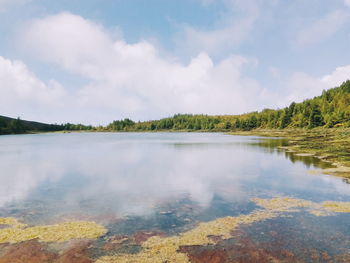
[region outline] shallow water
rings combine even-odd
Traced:
[[[330,166],[313,157],[300,156],[280,150],[276,146],[286,146],[286,141],[278,138],[270,139],[236,136],[215,133],[70,133],[66,134],[49,134],[0,136],[0,217],[13,217],[21,222],[32,226],[82,220],[93,221],[106,227],[107,234],[93,241],[84,252],[88,258],[94,261],[105,255],[118,255],[122,253],[140,253],[142,242],[152,235],[159,235],[163,237],[175,236],[195,228],[199,222],[208,222],[228,216],[235,217],[248,214],[259,208],[250,198],[290,197],[320,203],[326,201],[350,202],[350,185],[340,178],[330,176],[310,174],[307,170],[326,168]],[[238,227],[230,238],[194,248],[189,246],[181,248],[191,262],[269,262],[272,258],[284,262],[349,262],[350,240],[349,213],[336,213],[329,216],[317,217],[302,210],[289,212],[285,215]],[[8,254],[10,244],[0,248],[0,260]],[[50,243],[51,250],[66,251],[67,247]],[[222,248],[232,252],[223,254]],[[124,237],[125,242],[116,242]],[[141,235],[141,242],[136,239]]]

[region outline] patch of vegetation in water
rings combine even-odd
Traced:
[[[97,263],[130,263],[134,262],[145,263],[151,262],[158,263],[166,262],[181,263],[191,262],[186,253],[179,252],[182,247],[215,245],[220,240],[226,240],[233,237],[233,231],[242,225],[250,225],[255,223],[282,216],[286,213],[304,211],[304,210],[314,215],[321,216],[329,216],[333,214],[327,212],[348,212],[343,209],[327,209],[330,207],[337,207],[335,204],[345,207],[350,204],[332,202],[333,206],[329,206],[327,202],[320,204],[305,200],[286,197],[280,197],[271,199],[263,199],[255,198],[251,200],[264,209],[256,210],[249,214],[232,217],[227,217],[219,218],[209,222],[200,223],[192,229],[183,233],[174,236],[162,237],[154,235],[141,244],[143,249],[140,253],[134,254],[124,254],[113,256],[104,256],[97,260]]]
[[[53,225],[34,226],[30,227],[24,224],[19,223],[15,218],[0,218],[0,222],[8,223],[5,224],[9,226],[0,230],[0,243],[16,243],[34,239],[37,239],[44,242],[64,242],[73,239],[81,238],[94,239],[104,235],[107,231],[103,226],[99,225],[94,222],[85,221],[67,222],[62,223]]]
[[[329,201],[318,203],[306,200],[287,197],[277,197],[270,199],[252,198],[252,203],[260,207],[247,214],[222,217],[206,222],[202,222],[192,225],[192,228],[176,234],[153,231],[142,231],[129,235],[109,235],[95,241],[89,253],[95,258],[97,263],[119,263],[144,262],[161,263],[165,262],[182,263],[190,262],[189,255],[185,251],[192,250],[196,247],[206,247],[210,246],[214,249],[220,242],[237,237],[234,231],[238,231],[241,227],[247,227],[260,222],[274,220],[281,218],[294,216],[296,212],[309,214],[311,219],[320,216],[328,218],[337,214],[345,214],[350,213],[350,202],[334,202]],[[19,222],[14,218],[0,218],[0,224],[9,226],[0,230],[0,243],[16,243],[36,239],[42,242],[62,242],[78,238],[96,239],[108,232],[105,228],[93,222],[84,221],[63,223],[55,225],[41,226],[28,226]],[[174,212],[170,211],[164,211],[163,216],[169,216]],[[266,237],[259,241],[270,242]],[[143,225],[142,229],[147,229],[147,225]],[[232,244],[228,241],[227,245]]]
[[[333,212],[342,213],[350,213],[350,202],[336,202],[326,201],[328,202],[323,202],[322,205],[325,209]]]

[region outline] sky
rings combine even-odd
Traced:
[[[282,108],[294,101],[299,102],[321,94],[322,90],[337,86],[350,77],[350,0],[175,0],[62,0],[58,1],[42,0],[0,0],[0,115],[52,123],[64,123],[68,122],[98,125],[104,125],[114,120],[128,118],[138,121],[157,119],[179,113],[206,114],[238,114],[270,108]]]

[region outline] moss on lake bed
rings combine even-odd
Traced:
[[[16,243],[29,240],[36,239],[45,242],[62,242],[67,241],[73,239],[81,238],[94,239],[104,235],[107,231],[103,226],[99,225],[94,222],[85,221],[67,222],[55,225],[39,226],[28,227],[27,225],[19,223],[15,218],[0,218],[0,224],[8,225],[9,226],[0,230],[0,243]]]
[[[232,217],[231,216],[216,219],[212,221],[200,223],[193,229],[175,236],[164,237],[154,236],[142,243],[143,250],[139,253],[135,254],[121,254],[113,256],[104,256],[97,260],[96,263],[161,263],[165,262],[174,263],[189,263],[190,261],[187,254],[180,252],[182,247],[195,246],[199,246],[215,245],[220,240],[226,240],[234,237],[234,230],[243,225],[250,225],[257,222],[266,220],[281,216],[285,213],[289,212],[298,212],[302,209],[307,211],[315,216],[331,216],[333,212],[350,213],[350,202],[331,202],[317,203],[305,200],[286,197],[276,197],[278,198],[267,199],[253,198],[252,201],[262,208],[254,211],[249,214]],[[210,237],[218,237],[215,239]]]
[[[207,222],[200,222],[191,230],[171,236],[154,236],[152,235],[140,244],[142,250],[135,254],[118,254],[111,256],[100,256],[95,263],[161,263],[165,262],[174,263],[183,263],[190,262],[187,254],[183,252],[182,248],[193,246],[202,246],[215,245],[219,242],[225,240],[230,239],[235,237],[235,230],[237,230],[242,226],[249,226],[255,223],[275,218],[282,217],[287,213],[292,216],[292,213],[305,211],[315,216],[332,216],[338,213],[350,213],[350,202],[343,202],[327,201],[320,203],[288,197],[278,197],[269,199],[255,198],[251,199],[259,208],[248,214],[244,214],[237,216],[231,216],[223,217]],[[21,223],[16,218],[0,218],[0,225],[6,225],[6,228],[0,229],[0,243],[17,243],[36,239],[42,242],[63,242],[78,238],[89,239],[95,239],[105,234],[108,230],[94,222],[84,221],[69,222],[53,225],[31,227]]]

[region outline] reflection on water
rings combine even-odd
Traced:
[[[330,166],[313,157],[296,155],[277,148],[288,143],[283,139],[267,139],[204,133],[72,133],[70,134],[49,134],[0,137],[0,217],[14,217],[21,221],[31,225],[58,223],[65,221],[82,220],[95,221],[106,226],[109,232],[106,237],[96,241],[92,253],[96,258],[109,253],[105,248],[110,240],[114,240],[110,248],[112,254],[120,250],[140,252],[140,241],[161,233],[166,236],[182,233],[194,228],[200,222],[207,222],[228,216],[237,216],[250,213],[258,207],[249,200],[255,197],[271,198],[277,196],[290,196],[316,202],[329,200],[338,201],[350,201],[350,185],[342,179],[328,176],[307,174],[307,169],[326,168]],[[300,233],[300,237],[304,236],[302,229],[304,223],[310,228],[309,220],[316,222],[324,235],[329,234],[332,230],[325,230],[329,223],[309,215],[298,215],[288,221],[281,219],[277,225],[292,224]],[[349,215],[333,216],[330,220],[343,233]],[[256,234],[258,230],[251,229],[243,234],[246,243],[249,237],[250,245],[261,242]],[[269,222],[262,222],[255,228],[278,232],[278,238],[282,238],[279,228],[274,229]],[[313,231],[310,235],[310,246],[317,247],[313,242],[318,236]],[[204,253],[189,248],[188,254]],[[124,235],[126,239],[124,243],[115,239]],[[341,240],[350,243],[349,236],[345,241],[343,235]],[[327,252],[340,254],[329,248]],[[332,246],[339,245],[336,241]],[[237,246],[231,243],[227,246]],[[298,250],[293,248],[294,254]]]
[[[320,159],[313,156],[301,155],[299,155],[293,152],[284,150],[283,147],[289,146],[288,145],[288,140],[283,138],[255,138],[252,142],[246,143],[249,145],[258,147],[264,149],[268,152],[271,153],[275,153],[283,155],[293,163],[300,162],[304,164],[307,168],[316,167],[324,169],[333,167],[332,164],[325,162]]]

